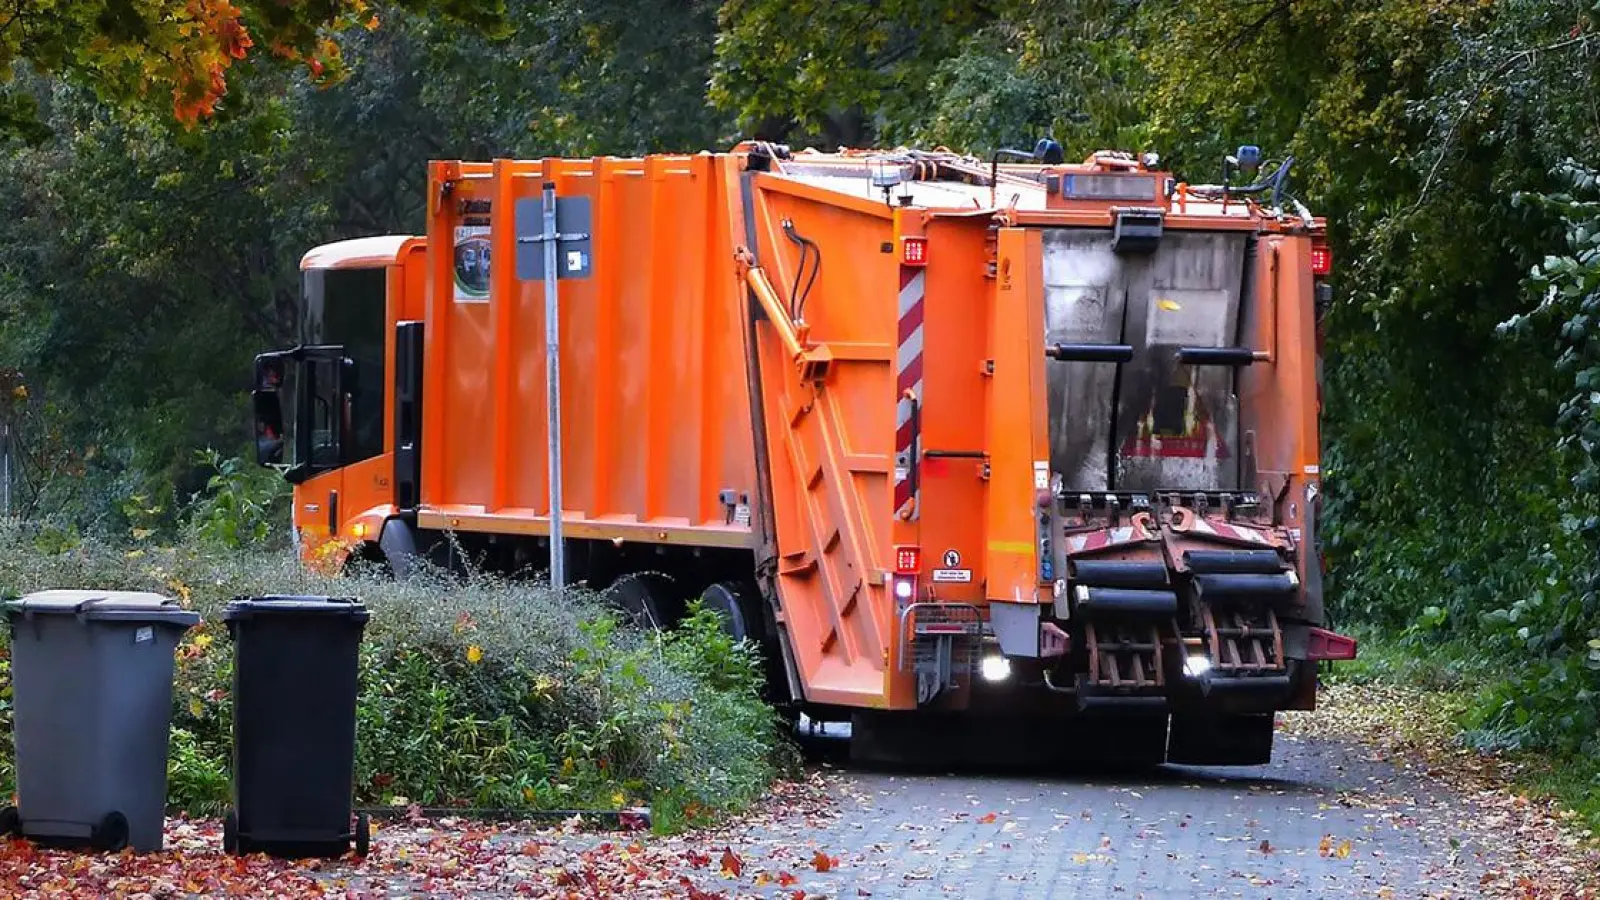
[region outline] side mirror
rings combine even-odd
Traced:
[[[254,387],[252,394],[254,412],[256,456],[259,465],[268,466],[280,464],[283,458],[284,424],[280,389],[284,383],[285,367],[285,355],[273,353],[258,355],[255,360]]]
[[[254,410],[256,456],[259,466],[269,466],[280,464],[283,458],[284,431],[282,405],[278,391],[257,389],[252,394]]]

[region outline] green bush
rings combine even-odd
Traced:
[[[463,580],[430,575],[403,583],[367,578],[326,579],[306,571],[288,556],[258,552],[219,553],[201,546],[122,549],[73,541],[54,531],[14,523],[0,524],[0,593],[15,594],[56,586],[156,590],[195,608],[206,621],[186,634],[177,653],[169,800],[193,814],[215,814],[230,798],[232,649],[219,613],[229,598],[269,593],[358,595],[372,611],[360,657],[356,801],[360,803],[535,810],[651,805],[661,826],[673,828],[742,807],[761,793],[791,760],[776,714],[759,698],[760,670],[753,648],[727,639],[711,611],[698,610],[677,630],[658,636],[623,627],[595,597],[581,592],[558,596],[539,586],[480,577]],[[13,781],[8,671],[0,643],[0,790]]]

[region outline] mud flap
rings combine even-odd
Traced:
[[[1274,714],[1267,713],[1240,715],[1203,715],[1175,714],[1171,717],[1167,751],[1167,763],[1179,765],[1210,766],[1235,766],[1264,765],[1270,763],[1273,740]]]

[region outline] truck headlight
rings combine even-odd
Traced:
[[[991,682],[997,682],[1002,681],[1009,677],[1011,670],[1009,662],[1004,656],[997,654],[990,654],[983,657],[980,663],[980,673],[985,680]]]

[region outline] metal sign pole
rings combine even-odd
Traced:
[[[590,232],[590,200],[584,196],[556,198],[554,182],[544,182],[541,198],[525,197],[515,200],[514,218],[517,244],[515,263],[517,278],[523,281],[541,280],[545,288],[547,369],[548,450],[550,511],[550,575],[552,587],[563,588],[566,582],[562,511],[562,443],[560,409],[558,279],[587,279],[592,272],[592,236]]]
[[[552,587],[560,589],[566,586],[565,573],[564,542],[562,530],[562,474],[559,363],[558,276],[557,262],[558,238],[555,186],[552,181],[543,184],[543,241],[547,366],[548,448],[550,515],[550,575]]]

